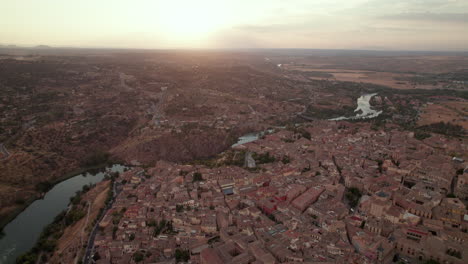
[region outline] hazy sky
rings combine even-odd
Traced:
[[[468,50],[468,0],[203,0],[0,0],[0,44],[36,45],[41,44],[56,46],[91,47],[168,48],[310,48],[333,49],[386,49],[409,50]]]

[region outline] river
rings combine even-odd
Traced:
[[[371,108],[370,101],[373,96],[377,95],[377,93],[372,93],[374,94],[367,94],[363,95],[357,99],[357,107],[354,111],[354,112],[358,112],[355,116],[347,117],[344,116],[336,118],[331,119],[329,120],[336,121],[342,120],[357,119],[362,119],[373,118],[378,116],[383,112],[381,111],[377,111]]]
[[[29,250],[34,246],[42,231],[58,214],[67,208],[71,198],[85,185],[94,184],[103,180],[105,173],[101,172],[94,175],[87,173],[80,174],[59,183],[46,193],[43,199],[36,200],[31,204],[11,222],[5,226],[4,230],[5,236],[0,239],[0,264],[4,264],[15,263],[16,258]],[[113,172],[123,172],[125,166],[119,165],[114,165],[106,170]]]
[[[258,140],[261,137],[267,134],[273,133],[276,130],[274,129],[267,129],[269,130],[258,132],[254,132],[246,134],[238,138],[238,141],[234,144],[231,146],[234,147],[241,145]],[[283,127],[276,127],[279,128],[285,128]]]

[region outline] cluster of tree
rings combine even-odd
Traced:
[[[65,225],[68,226],[69,226],[73,224],[78,221],[85,216],[86,212],[79,208],[74,208],[66,215],[65,220]]]
[[[270,153],[268,152],[261,154],[255,153],[255,151],[252,155],[252,158],[255,160],[256,164],[262,164],[275,162],[276,160],[274,156],[270,155]]]
[[[51,182],[47,181],[44,181],[40,182],[35,186],[37,191],[43,193],[43,192],[47,192],[49,190],[53,187],[53,184]]]
[[[419,129],[423,131],[426,131],[440,134],[457,137],[466,136],[466,132],[462,126],[453,124],[449,122],[445,123],[446,122],[437,122],[439,123],[435,123],[428,125],[422,126],[417,129]]]
[[[34,247],[29,251],[20,256],[16,259],[16,263],[27,264],[32,264],[36,263],[39,256],[41,252],[46,253],[50,253],[54,251],[56,247],[57,243],[57,239],[61,237],[65,226],[64,222],[66,215],[66,211],[63,211],[55,217],[53,222],[45,227],[40,236]],[[46,262],[47,258],[47,254],[42,254],[41,261]]]
[[[419,130],[414,132],[414,138],[418,139],[419,140],[423,140],[427,138],[431,137],[431,134],[423,131],[419,131]]]
[[[310,105],[304,114],[305,117],[321,119],[329,119],[338,117],[343,116],[349,116],[354,114],[354,110],[355,108],[351,106],[341,106],[343,107],[337,109],[329,108],[322,108]]]
[[[160,220],[159,224],[155,226],[153,233],[154,238],[155,237],[162,233],[173,233],[174,231],[173,226],[171,221],[168,221],[164,219]]]
[[[357,206],[360,199],[362,195],[359,189],[358,189],[354,187],[350,187],[352,188],[347,189],[345,196],[349,203],[349,205],[353,208]]]
[[[134,253],[132,257],[133,257],[133,259],[136,263],[140,262],[144,260],[145,256],[142,252],[138,251]]]
[[[182,262],[187,262],[190,258],[190,252],[188,250],[178,249],[180,248],[176,249],[175,254],[176,261],[177,263]]]
[[[97,166],[101,165],[106,164],[109,162],[110,154],[106,152],[101,151],[97,151],[89,155],[83,160],[82,165],[86,167],[90,167]]]
[[[112,214],[112,221],[114,225],[118,225],[124,214],[126,210],[126,208],[123,208],[119,211],[114,211]]]
[[[446,252],[446,254],[457,258],[460,259],[462,258],[461,253],[461,252],[456,250],[450,249],[449,248]]]
[[[294,123],[293,125],[289,124],[290,125],[287,125],[286,129],[291,131],[295,133],[293,134],[299,134],[299,138],[301,137],[305,138],[309,140],[311,140],[311,136],[310,132],[309,132],[303,127],[297,127]]]
[[[291,161],[289,156],[288,155],[284,155],[281,161],[282,161],[283,164],[287,164],[291,162],[289,161]]]
[[[203,178],[201,173],[200,172],[196,172],[193,174],[193,178],[192,182],[201,181],[203,181]]]
[[[184,206],[180,204],[177,204],[176,207],[176,212],[183,212],[184,208]]]

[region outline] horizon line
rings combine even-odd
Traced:
[[[277,50],[305,51],[309,50],[312,51],[350,51],[373,52],[415,52],[450,53],[468,53],[468,49],[464,50],[439,50],[395,49],[350,48],[300,48],[249,48],[245,47],[241,48],[228,47],[224,48],[219,47],[215,48],[201,48],[197,47],[191,48],[187,47],[161,48],[148,48],[126,47],[112,47],[98,46],[94,47],[64,46],[51,46],[46,44],[30,45],[6,44],[0,44],[0,49],[20,49],[43,50],[47,50],[60,49],[64,50],[68,49],[85,50],[123,50],[146,51],[174,51],[178,50],[181,51],[263,51],[273,51]]]

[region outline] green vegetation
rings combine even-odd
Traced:
[[[446,252],[446,254],[457,258],[460,259],[462,258],[461,252],[456,250],[450,249],[449,248]]]
[[[432,259],[430,259],[426,261],[425,260],[424,264],[441,264],[437,261]]]
[[[281,160],[283,164],[287,164],[290,163],[290,157],[286,155],[284,156],[283,156],[282,160]]]
[[[301,171],[301,173],[303,173],[307,172],[311,170],[310,163],[308,167],[304,167]]]
[[[423,140],[427,138],[431,137],[431,134],[421,131],[416,131],[414,134],[414,138],[415,138],[419,140]]]
[[[292,73],[299,74],[308,77],[325,78],[332,78],[335,76],[332,74],[327,72],[317,71],[309,71],[293,70]]]
[[[177,250],[176,248],[175,254],[176,262],[187,262],[190,258],[190,252],[187,250],[183,250],[178,248]]]
[[[75,208],[74,208],[67,214],[65,218],[65,222],[66,226],[72,225],[73,224],[78,221],[86,215],[85,211],[81,209]]]
[[[183,212],[184,208],[184,206],[179,204],[177,204],[176,207],[176,212]]]
[[[160,220],[159,224],[155,226],[153,233],[154,238],[162,233],[173,233],[175,232],[173,228],[172,222],[164,219]]]
[[[322,119],[330,119],[342,116],[348,116],[353,114],[355,108],[351,106],[343,106],[339,109],[323,108],[317,107],[310,105],[307,109],[305,113],[305,116],[313,118]]]
[[[156,220],[152,219],[147,223],[147,226],[151,227],[155,227],[157,224]]]
[[[16,261],[17,264],[35,264],[38,256],[34,253],[25,253],[17,258]]]
[[[37,191],[43,193],[43,192],[47,192],[49,190],[53,187],[53,184],[51,182],[47,181],[42,181],[44,182],[40,182],[35,186]]]
[[[118,225],[123,216],[125,212],[124,208],[123,208],[119,211],[114,211],[112,214],[112,222],[114,225]]]
[[[383,171],[383,161],[379,159],[380,160],[377,160],[378,165],[378,169],[379,173],[382,173]]]
[[[88,167],[99,166],[97,165],[105,164],[109,162],[110,154],[106,152],[101,151],[97,151],[93,153],[86,157],[82,163],[83,166]]]
[[[145,256],[144,255],[142,252],[138,251],[134,253],[132,257],[134,261],[138,263],[139,262],[143,261]]]
[[[349,205],[353,208],[357,206],[360,199],[362,195],[359,189],[358,189],[354,187],[350,187],[352,188],[347,189],[345,196],[349,203]]]
[[[24,205],[25,204],[25,200],[22,198],[19,198],[15,199],[15,204],[20,205]]]
[[[463,128],[463,127],[459,125],[455,125],[449,122],[445,123],[446,122],[437,122],[439,123],[435,123],[428,125],[419,127],[418,129],[424,131],[450,136],[459,137],[466,136],[466,132]]]
[[[193,174],[193,178],[192,182],[203,181],[203,178],[201,173],[200,172],[196,172]]]
[[[275,160],[276,160],[274,156],[271,156],[269,152],[263,153],[264,154],[259,154],[254,152],[252,155],[252,157],[256,162],[258,164],[262,164],[275,162]]]
[[[210,238],[207,243],[210,244],[210,245],[220,241],[220,236],[216,236],[211,238]]]
[[[66,227],[67,227],[75,223],[84,217],[87,214],[83,208],[86,205],[81,203],[81,196],[85,193],[89,191],[91,187],[86,185],[81,189],[83,190],[77,192],[75,196],[70,198],[71,211],[63,211],[55,217],[53,222],[44,228],[36,244],[30,251],[18,257],[16,263],[36,263],[38,256],[42,253],[42,258],[47,260],[47,256],[43,253],[51,253],[55,250],[58,240],[62,235]],[[49,184],[45,184],[40,188],[45,188]]]

